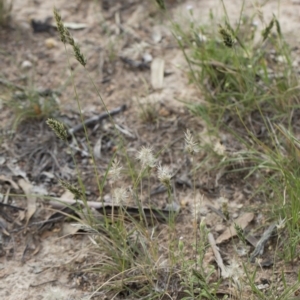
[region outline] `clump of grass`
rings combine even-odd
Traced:
[[[266,197],[266,204],[264,208],[270,212],[269,218],[279,220],[278,229],[278,238],[275,252],[274,265],[276,271],[278,258],[283,258],[287,261],[294,261],[299,255],[299,199],[300,194],[299,187],[299,143],[292,130],[295,112],[299,105],[299,83],[296,72],[292,64],[291,52],[283,36],[279,22],[275,15],[260,33],[252,23],[253,18],[240,18],[234,29],[229,24],[228,15],[224,23],[219,28],[219,33],[200,25],[193,19],[188,32],[183,32],[179,24],[174,24],[174,36],[179,36],[178,43],[183,52],[190,67],[190,77],[193,82],[200,87],[205,97],[205,104],[200,105],[189,103],[189,107],[193,113],[198,115],[205,120],[212,134],[218,136],[222,132],[230,133],[232,140],[240,145],[243,150],[237,151],[238,156],[227,153],[220,155],[219,162],[211,150],[215,145],[209,145],[210,149],[202,147],[207,153],[207,159],[215,169],[221,169],[225,166],[227,170],[235,165],[240,165],[234,172],[248,171],[246,179],[253,173],[260,178],[261,186],[258,190]],[[286,286],[280,297],[275,293],[276,288],[272,287],[267,294],[262,293],[255,285],[256,272],[245,265],[244,269],[247,279],[247,283],[257,299],[270,299],[276,297],[287,299],[293,289],[297,288],[298,282],[291,287]],[[260,123],[266,130],[264,136],[259,138],[253,128],[253,123]],[[245,244],[245,236],[240,227],[236,226],[239,239]],[[224,206],[221,211],[229,221],[228,208]],[[198,35],[209,37],[204,40],[195,39]],[[215,23],[212,17],[213,24],[209,28],[214,28]],[[257,33],[261,37],[257,43]],[[286,281],[283,274],[282,280]]]
[[[155,107],[155,106],[149,103],[144,104],[140,105],[140,113],[139,113],[141,120],[145,123],[155,123],[158,118],[158,112]]]
[[[59,109],[58,99],[56,94],[54,92],[50,94],[45,94],[41,93],[33,88],[27,88],[22,92],[15,92],[11,100],[11,90],[9,93],[8,99],[3,102],[13,111],[15,116],[14,121],[12,126],[14,130],[18,127],[20,123],[25,122],[28,120],[44,120],[49,117],[54,117]]]
[[[191,21],[190,31],[197,35],[204,34],[207,38],[205,42],[197,43],[190,33],[183,32],[179,24],[174,24],[175,35],[182,37],[178,41],[179,45],[183,50],[190,66],[191,78],[201,89],[204,93],[206,101],[206,112],[211,118],[216,120],[215,124],[223,122],[224,118],[230,118],[236,115],[236,110],[243,117],[256,111],[259,105],[267,114],[281,114],[287,112],[292,105],[299,103],[296,72],[292,66],[290,50],[283,38],[278,20],[274,15],[270,22],[262,32],[262,38],[257,43],[256,38],[258,29],[252,22],[253,18],[241,18],[234,30],[226,20],[225,25],[219,25],[219,34],[210,29],[196,25],[195,20]],[[194,110],[203,115],[203,107],[195,105]],[[285,64],[276,61],[277,57],[284,57]],[[276,33],[271,33],[275,23]],[[214,28],[214,19],[211,19],[212,24],[210,28]],[[273,55],[271,51],[275,51],[275,58]],[[290,99],[287,104],[286,98]]]
[[[134,158],[130,157],[122,146],[123,142],[120,138],[119,154],[126,158],[127,165],[122,164],[121,160],[114,156],[104,175],[98,183],[100,198],[103,199],[103,187],[108,185],[107,178],[111,181],[112,209],[111,217],[104,212],[103,221],[98,221],[90,214],[86,226],[90,226],[93,233],[91,240],[102,259],[90,269],[106,278],[97,290],[104,290],[113,297],[120,293],[135,297],[139,299],[151,294],[155,300],[168,291],[170,277],[174,275],[168,271],[173,267],[167,254],[164,266],[161,261],[161,253],[159,253],[159,240],[156,236],[160,233],[149,226],[153,221],[146,220],[141,200],[143,193],[143,183],[147,175],[149,180],[150,173],[157,171],[157,180],[163,183],[168,189],[169,198],[171,198],[171,175],[167,167],[158,163],[151,147],[142,147],[135,158],[140,164],[138,173],[132,169]],[[75,57],[81,65],[85,68],[85,60],[80,57],[81,50],[75,47],[72,39],[63,24],[62,19],[58,11],[54,10],[57,26],[62,42],[72,45]],[[62,182],[63,186],[69,190],[88,207],[82,191],[82,181],[79,177],[79,188],[67,182]],[[58,137],[65,140],[64,127],[55,120],[49,119],[47,123],[55,132]],[[128,200],[135,203],[139,210],[139,216],[135,219],[126,209]],[[127,189],[122,182],[124,178],[128,179],[126,172],[131,175],[132,185],[131,189]],[[161,276],[166,280],[162,291],[155,291],[155,287]],[[170,217],[169,222],[175,222]],[[99,170],[95,169],[96,174]]]

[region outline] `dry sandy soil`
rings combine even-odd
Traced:
[[[191,116],[181,101],[202,102],[201,92],[189,84],[186,72],[188,69],[181,52],[172,36],[169,23],[160,15],[153,1],[119,0],[102,1],[82,0],[67,1],[35,0],[15,0],[9,27],[0,30],[1,43],[0,52],[0,78],[12,83],[12,88],[0,83],[0,97],[5,100],[9,97],[14,101],[13,95],[18,89],[17,85],[26,89],[58,91],[60,114],[65,122],[72,126],[80,123],[64,47],[54,30],[35,33],[30,25],[30,19],[41,21],[52,16],[53,4],[59,9],[65,22],[84,23],[85,29],[71,31],[87,58],[87,72],[72,58],[70,64],[75,76],[75,82],[85,118],[101,114],[104,109],[86,74],[90,74],[110,110],[125,104],[128,108],[115,117],[116,123],[122,127],[132,155],[143,145],[152,145],[157,151],[167,144],[171,145],[162,155],[161,160],[175,169],[183,165],[180,177],[189,172],[182,153],[184,133],[187,127],[200,136],[205,130],[204,122]],[[85,236],[64,236],[60,226],[55,226],[37,236],[31,231],[12,232],[9,237],[2,232],[1,238],[0,277],[0,299],[83,299],[98,283],[96,278],[80,271],[91,262],[87,249],[89,242]],[[0,190],[4,197],[11,192],[22,195],[22,180],[35,187],[37,192],[59,197],[65,192],[57,183],[56,175],[71,181],[77,178],[70,168],[70,157],[63,147],[43,125],[23,124],[12,139],[5,138],[1,146]],[[199,179],[199,194],[206,193],[205,201],[219,205],[220,190],[226,190],[232,212],[239,216],[243,214],[247,205],[256,202],[245,191],[245,182],[225,176],[219,181],[218,191],[214,191],[216,174],[203,174]],[[261,9],[267,21],[274,12],[279,18],[283,31],[292,44],[297,45],[300,29],[300,2],[291,0],[271,1]],[[189,15],[187,5],[193,6],[195,19],[203,23],[207,22],[210,9],[220,19],[224,13],[218,0],[176,1],[167,1],[171,13],[183,26],[187,26]],[[120,55],[135,61],[141,61],[143,57],[162,58],[165,63],[165,77],[162,89],[156,89],[152,86],[149,66],[142,69],[133,67],[120,59]],[[99,158],[99,173],[103,172],[114,150],[113,142],[109,135],[113,132],[108,122],[90,132],[93,145],[102,138],[102,152]],[[97,201],[99,194],[87,156],[78,153],[90,201]],[[154,106],[158,117],[154,124],[145,124],[140,116],[140,106],[147,102]],[[178,235],[189,241],[192,225],[189,220],[188,213],[185,209],[178,221]],[[22,223],[20,213],[14,210],[3,210],[3,214],[9,214],[12,219],[0,217],[10,231]],[[0,116],[3,132],[9,129],[13,120],[12,110],[2,103]],[[45,152],[45,147],[57,156],[58,164],[49,158],[44,163],[31,153],[39,147]],[[224,1],[229,14],[232,19],[239,17],[240,0]],[[37,199],[36,210],[31,222],[50,215],[41,199]],[[189,205],[191,189],[180,187],[177,192],[178,202]],[[203,211],[212,229],[221,221],[212,212]],[[28,204],[26,199],[8,196],[14,205],[25,208]],[[246,1],[245,13],[251,13],[254,9],[251,1]],[[163,207],[165,199],[161,197],[153,200],[155,205]],[[268,269],[259,276],[268,278]],[[261,216],[257,213],[255,217],[258,225]],[[98,299],[104,299],[104,295],[98,295]],[[109,195],[109,187],[104,192]],[[15,182],[9,183],[8,178]]]

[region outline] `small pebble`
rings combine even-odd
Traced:
[[[45,46],[49,49],[51,49],[57,47],[57,42],[56,40],[52,38],[49,38],[45,40]]]
[[[21,67],[23,70],[30,69],[32,67],[32,63],[30,61],[26,60],[22,62]]]
[[[235,219],[239,217],[239,214],[237,213],[233,213],[232,218]]]

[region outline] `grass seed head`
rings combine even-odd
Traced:
[[[192,155],[195,153],[199,152],[198,145],[194,140],[193,136],[190,131],[188,128],[185,134],[185,150],[188,152]]]
[[[60,184],[72,193],[75,197],[75,199],[81,199],[83,198],[83,194],[78,188],[71,184],[65,181],[61,180],[60,179]]]
[[[75,44],[74,38],[72,37],[68,29],[66,27],[65,30],[65,36],[67,43],[68,43],[72,46],[76,45]]]
[[[228,222],[230,219],[230,215],[228,209],[228,204],[225,200],[223,203],[222,201],[222,212]]]
[[[263,41],[265,41],[268,37],[269,36],[274,25],[274,18],[272,18],[272,19],[267,27],[262,31]]]
[[[228,28],[226,28],[221,25],[219,25],[219,32],[222,37],[224,43],[227,47],[231,48],[233,47],[235,43],[235,39],[233,35]]]
[[[59,33],[61,41],[65,44],[67,43],[67,39],[65,33],[66,28],[65,27],[62,21],[61,15],[60,15],[58,11],[54,6],[53,12],[55,19],[57,27],[57,29]]]
[[[280,231],[281,231],[285,228],[286,224],[286,218],[282,219],[280,216],[280,219],[279,219],[277,224],[276,225],[277,230]]]
[[[113,204],[118,205],[120,205],[126,203],[128,197],[128,193],[126,189],[123,187],[119,188],[117,188],[113,190],[112,195],[113,193],[112,198]]]
[[[58,138],[59,138],[64,141],[67,140],[68,135],[66,130],[64,124],[54,119],[50,118],[46,121],[46,122],[49,127],[54,131]]]
[[[281,27],[279,21],[278,22],[277,18],[274,17],[275,20],[276,30],[279,37],[282,37]]]
[[[78,44],[74,43],[73,48],[74,54],[76,59],[81,65],[85,67],[87,62],[83,54],[82,53]]]
[[[151,147],[146,147],[142,146],[141,150],[138,153],[136,157],[136,159],[140,161],[142,165],[143,168],[148,167],[152,168],[155,167],[156,163],[156,159],[153,154],[153,151]]]
[[[239,239],[245,244],[246,244],[246,239],[244,233],[244,231],[240,225],[236,223],[234,223],[234,228],[236,231],[236,233]]]
[[[160,163],[158,166],[157,173],[159,181],[168,188],[172,187],[171,186],[171,180],[172,176],[170,171],[168,167],[163,166],[162,167]]]
[[[234,259],[233,258],[230,265],[226,267],[226,274],[222,275],[225,278],[230,278],[234,280],[234,282],[238,283],[240,278],[243,277],[243,268],[241,268],[238,262]]]
[[[118,180],[121,176],[121,172],[123,168],[120,164],[120,162],[119,160],[115,158],[113,161],[108,173],[109,177],[114,181]]]

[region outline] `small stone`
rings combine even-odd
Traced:
[[[104,195],[103,199],[105,203],[110,203],[112,200],[110,195],[109,194],[105,194],[107,195]]]
[[[237,213],[233,213],[232,216],[233,219],[237,219],[239,216],[239,214]]]
[[[153,59],[152,55],[149,53],[144,53],[142,59],[143,57],[143,61],[146,63],[150,63]]]
[[[45,46],[49,49],[51,49],[57,47],[57,42],[56,40],[52,38],[49,38],[45,40]]]
[[[32,63],[28,60],[26,60],[22,62],[21,67],[23,70],[30,69],[32,68]]]

